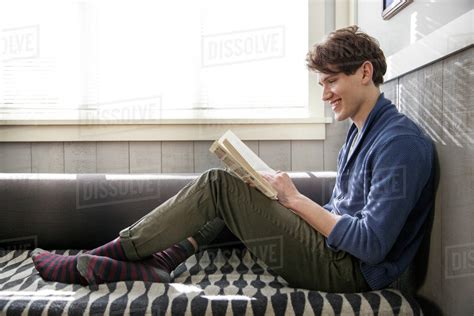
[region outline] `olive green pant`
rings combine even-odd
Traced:
[[[325,246],[326,238],[294,213],[276,201],[271,200],[258,191],[224,170],[213,169],[206,172],[183,188],[179,193],[156,208],[131,226],[120,232],[120,237],[126,256],[131,260],[139,260],[168,247],[194,234],[206,223],[216,217],[222,218],[227,226],[247,247],[255,255],[286,280],[291,286],[295,287],[332,292],[358,292],[370,290],[360,270],[358,260],[346,252],[335,252]]]

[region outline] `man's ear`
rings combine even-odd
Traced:
[[[371,62],[370,61],[366,61],[361,65],[362,77],[362,82],[363,84],[367,84],[371,82],[372,81],[373,71],[373,66]]]

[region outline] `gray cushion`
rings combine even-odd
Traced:
[[[0,174],[0,219],[0,249],[31,249],[37,246],[46,249],[91,249],[116,237],[121,229],[130,225],[179,191],[182,187],[197,176],[197,174],[121,174],[5,174]],[[335,180],[335,172],[304,172],[290,174],[299,190],[318,203],[324,203],[329,200]],[[231,234],[225,231],[218,241],[222,243],[226,239],[236,240]]]

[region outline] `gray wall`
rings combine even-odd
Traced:
[[[474,48],[471,48],[386,83],[383,89],[388,96],[395,100],[400,110],[419,123],[433,139],[436,144],[440,166],[440,180],[436,201],[435,215],[431,240],[427,277],[420,291],[420,301],[434,309],[425,311],[425,314],[430,315],[441,313],[445,315],[473,315],[474,311],[474,223],[474,96],[473,88],[474,62]]]
[[[41,143],[37,142],[27,143],[0,143],[0,172],[50,173],[178,173],[201,172],[213,167],[221,166],[219,160],[208,150],[212,141],[182,141],[180,142],[57,142]],[[344,140],[349,125],[348,121],[326,125],[327,139],[323,141],[314,140],[272,141],[251,141],[245,142],[273,168],[286,171],[335,170],[337,154]]]
[[[383,50],[386,56],[390,56],[405,47],[419,40],[465,13],[474,8],[474,2],[471,0],[415,0],[401,11],[389,20],[383,20],[381,16],[382,8],[382,1],[374,0],[358,0],[357,16],[358,24],[364,30],[370,33],[370,35],[378,39]]]

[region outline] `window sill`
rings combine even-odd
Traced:
[[[244,140],[325,140],[325,125],[332,122],[331,118],[318,117],[310,118],[300,118],[247,119],[243,118],[235,119],[170,119],[112,120],[94,120],[54,119],[28,120],[0,119],[0,142],[43,142],[66,141],[189,141],[214,140],[221,136],[226,130],[231,129]]]

